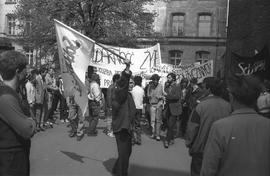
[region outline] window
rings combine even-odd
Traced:
[[[15,17],[11,15],[7,15],[7,34],[10,35],[15,35],[16,33],[16,21]]]
[[[210,36],[211,30],[211,15],[207,14],[201,14],[203,15],[199,15],[198,26],[198,35],[201,36]]]
[[[179,50],[171,50],[170,52],[169,50],[170,63],[174,65],[178,65],[181,64],[181,63],[183,52]]]
[[[172,17],[172,36],[183,36],[184,34],[184,14],[173,14]]]
[[[29,65],[33,66],[34,64],[35,66],[34,58],[33,49],[26,47],[24,49],[26,57],[28,58],[28,61]]]
[[[6,0],[6,2],[4,3],[9,4],[16,4],[17,2],[17,0]]]
[[[31,31],[31,23],[32,25],[31,21],[25,21],[24,26],[24,35],[30,35]]]
[[[210,60],[209,55],[210,57],[210,52],[206,51],[197,51],[196,54],[196,62],[199,62],[201,64],[206,62]]]

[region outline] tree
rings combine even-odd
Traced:
[[[21,26],[22,28],[22,34],[20,38],[20,41],[33,47],[39,51],[39,55],[41,58],[56,52],[56,39],[53,19],[56,19],[81,32],[87,36],[98,42],[119,46],[132,47],[136,47],[136,38],[145,35],[150,35],[153,33],[152,26],[155,14],[147,13],[143,6],[147,3],[150,3],[154,0],[20,0],[15,13],[19,20],[25,21],[25,24]],[[30,32],[28,27],[26,27],[28,21],[28,26],[31,25]]]

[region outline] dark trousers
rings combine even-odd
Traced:
[[[18,151],[0,151],[0,175],[3,176],[29,176],[30,174],[30,169],[29,152],[22,150]]]
[[[100,106],[99,103],[91,100],[87,101],[89,102],[89,129],[88,133],[92,134],[96,133],[96,128],[98,123],[100,110]]]
[[[60,95],[60,120],[66,120],[68,117],[68,112],[67,111],[68,109],[65,97],[62,95]]]
[[[133,132],[134,142],[142,143],[141,142],[141,127],[140,123],[142,114],[142,110],[140,109],[136,109],[135,120],[134,118],[133,128]]]
[[[53,93],[53,97],[52,104],[51,108],[50,108],[46,117],[46,121],[49,120],[53,121],[53,115],[57,108],[58,104],[60,100],[60,93]]]
[[[203,159],[202,154],[194,154],[193,156],[192,154],[191,169],[191,176],[200,176],[200,173],[202,165],[202,161]]]
[[[115,135],[117,145],[118,153],[118,158],[113,168],[113,173],[117,175],[118,176],[127,176],[128,174],[129,160],[132,150],[131,134],[128,131],[128,130],[123,129],[119,132],[114,133]]]
[[[181,123],[181,131],[183,136],[184,136],[186,132],[187,124],[189,117],[189,108],[184,106],[182,109],[182,114],[180,116],[182,120]]]
[[[177,118],[177,116],[170,115],[168,119],[167,124],[168,125],[167,128],[167,133],[166,140],[169,142],[174,139],[174,129],[176,124]]]

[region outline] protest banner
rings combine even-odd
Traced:
[[[253,56],[251,57],[247,57],[241,56],[235,53],[232,53],[232,57],[231,61],[232,61],[231,67],[231,71],[233,74],[240,75],[250,75],[252,74],[260,77],[261,78],[270,78],[270,57],[268,49],[266,45],[262,50]]]
[[[186,78],[190,80],[192,78],[197,78],[199,82],[203,80],[204,78],[208,77],[213,76],[213,61],[211,60],[207,62],[199,65],[197,64],[192,64],[184,66],[175,66],[171,64],[169,64],[163,63],[158,66],[150,68],[150,74],[158,73],[161,77],[166,77],[167,75],[168,74],[172,72],[176,74],[178,80],[183,79],[181,78]]]
[[[110,85],[112,80],[112,76],[116,73],[120,73],[125,67],[125,63],[124,65],[123,59],[127,59],[131,61],[131,70],[134,75],[142,74],[149,71],[152,67],[155,67],[161,64],[160,45],[158,44],[152,47],[140,49],[135,49],[129,48],[119,47],[104,45],[95,45],[94,50],[94,56],[90,60],[90,65],[97,68],[97,72],[100,76],[101,80],[101,87],[106,88]]]
[[[65,96],[74,95],[75,100],[81,109],[84,116],[86,116],[88,112],[88,99],[87,95],[88,93],[87,89],[85,85],[85,74],[88,67],[90,58],[93,57],[94,41],[86,37],[80,33],[60,22],[54,19],[57,39],[60,66],[62,78],[63,79]]]

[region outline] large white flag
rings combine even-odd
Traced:
[[[81,109],[84,116],[86,116],[88,112],[87,110],[88,104],[88,99],[87,95],[88,93],[87,89],[85,85],[85,76],[89,63],[91,57],[93,57],[94,41],[90,39],[85,36],[62,23],[56,20],[55,19],[55,24],[57,40],[61,73],[63,80],[65,92],[65,96],[73,95],[75,96],[75,100]]]

